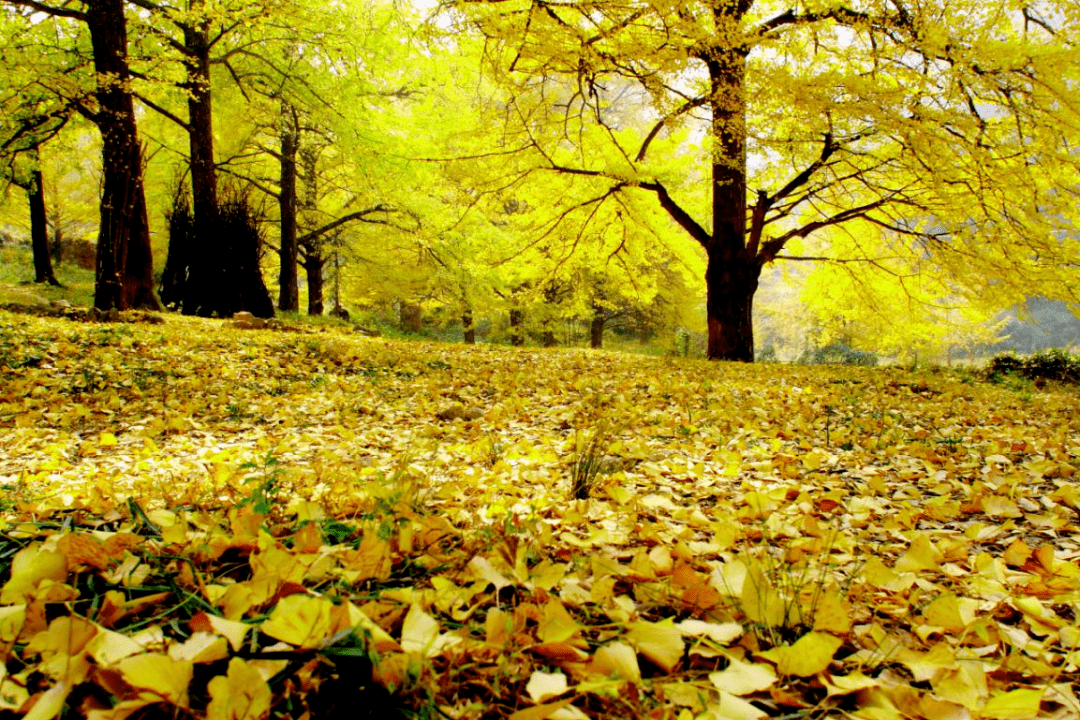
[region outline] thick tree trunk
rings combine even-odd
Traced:
[[[142,176],[141,155],[132,97],[128,89],[130,74],[127,59],[127,39],[123,0],[97,0],[87,4],[86,17],[92,43],[97,82],[96,97],[99,107],[95,120],[102,137],[102,185],[94,304],[101,310],[137,308],[161,309],[153,289],[153,263]]]
[[[601,308],[594,308],[594,313],[590,323],[590,347],[596,349],[602,348],[603,342],[603,337],[605,326],[605,319]]]
[[[278,309],[282,311],[299,311],[297,225],[296,211],[297,199],[297,180],[296,165],[298,145],[298,133],[295,109],[285,102],[282,109],[280,164],[280,184],[279,203],[280,225],[280,252],[279,293]]]
[[[31,172],[30,180],[27,190],[31,227],[31,238],[32,252],[35,270],[35,283],[47,283],[54,286],[60,286],[53,269],[49,246],[46,207],[43,184],[43,176],[40,166],[36,165]],[[36,149],[34,153],[36,161],[37,154]]]
[[[166,212],[169,244],[160,287],[160,298],[163,305],[168,308],[181,309],[186,303],[197,304],[197,299],[188,295],[194,291],[194,287],[188,286],[191,258],[193,247],[197,240],[194,229],[194,220],[188,196],[182,187],[177,190],[172,207]]]
[[[712,168],[712,236],[707,246],[708,266],[706,271],[708,336],[707,357],[711,359],[752,362],[754,358],[752,305],[760,270],[755,248],[748,248],[746,238],[747,191],[746,178],[746,126],[745,55],[737,50],[716,51],[705,58],[711,81],[712,132],[717,146]],[[730,9],[717,10],[718,27],[733,21]]]
[[[308,292],[308,315],[315,316],[321,316],[324,311],[324,282],[323,273],[326,262],[321,253],[321,245],[309,250],[303,265],[305,270]],[[313,254],[313,250],[318,252],[320,254]]]
[[[193,25],[183,25],[186,70],[187,76],[183,88],[187,91],[188,105],[188,130],[194,233],[195,252],[182,253],[195,263],[215,263],[218,259],[214,251],[218,204],[213,131],[212,93],[210,73],[210,45],[205,20]],[[202,3],[192,2],[193,8]]]
[[[472,345],[476,344],[476,332],[475,325],[471,309],[467,309],[462,312],[461,320],[463,328],[464,338],[465,344]]]
[[[706,273],[708,333],[707,358],[712,359],[747,362],[754,362],[754,343],[752,317],[753,298],[758,286],[760,268],[754,259],[749,261],[715,259],[710,256]]]
[[[400,304],[399,313],[400,329],[405,332],[415,334],[419,333],[422,327],[422,310],[420,305],[416,303],[402,300]]]

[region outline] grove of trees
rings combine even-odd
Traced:
[[[611,327],[704,329],[709,359],[754,360],[754,302],[768,267],[781,261],[806,293],[801,306],[821,339],[849,339],[853,322],[878,347],[915,348],[992,339],[996,311],[1033,297],[1076,303],[1080,239],[1076,226],[1080,172],[1080,66],[1075,62],[1080,16],[1074,2],[678,0],[465,0],[424,8],[368,1],[237,0],[3,0],[0,21],[0,171],[10,188],[3,218],[29,218],[37,282],[57,282],[48,256],[48,226],[86,198],[44,196],[78,165],[98,186],[82,188],[97,204],[95,305],[102,310],[167,306],[208,317],[298,311],[305,293],[308,313],[391,306],[409,331],[424,317],[460,325],[468,343],[482,330],[512,342],[556,343],[568,320],[585,329],[596,347]]]

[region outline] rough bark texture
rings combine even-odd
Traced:
[[[61,286],[53,271],[49,245],[46,207],[43,184],[43,177],[40,167],[36,167],[31,171],[30,182],[27,189],[31,226],[31,241],[36,283],[46,283],[56,286]]]
[[[184,85],[188,99],[188,132],[194,232],[190,239],[195,246],[185,253],[193,263],[213,263],[218,260],[214,251],[218,204],[213,132],[212,93],[210,74],[210,46],[205,22],[195,25],[183,25],[186,70],[187,76]]]
[[[327,262],[325,237],[321,232],[309,232],[297,240],[298,248],[302,255],[308,290],[308,314],[318,316],[324,313],[324,270]],[[299,151],[300,163],[302,169],[303,195],[299,200],[305,227],[314,230],[311,226],[316,223],[319,193],[318,178],[318,148],[310,144]]]
[[[296,119],[294,110],[286,104],[282,110],[282,120],[280,142],[280,182],[279,205],[280,227],[280,257],[278,309],[282,311],[299,311],[297,225],[296,213],[297,197],[297,176],[296,167],[298,136]]]
[[[142,175],[141,156],[132,97],[127,88],[130,76],[127,58],[127,39],[123,0],[96,0],[86,6],[86,19],[90,34],[98,83],[96,94],[99,108],[94,118],[102,137],[102,182],[94,306],[102,310],[136,308],[161,309],[153,290],[153,264]]]
[[[712,359],[752,362],[754,357],[752,306],[761,267],[753,249],[747,247],[746,228],[747,197],[746,174],[746,131],[745,54],[736,50],[727,49],[709,54],[704,59],[709,72],[711,87],[712,132],[717,144],[717,152],[712,167],[712,234],[706,246],[708,265],[706,273],[708,335],[707,358]],[[723,14],[731,10],[717,10],[717,26],[739,20]]]

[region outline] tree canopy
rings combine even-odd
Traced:
[[[1076,302],[1079,101],[1075,55],[1079,16],[1071,3],[955,0],[930,4],[880,0],[849,2],[460,0],[434,9],[429,18],[396,5],[355,0],[326,7],[302,0],[249,4],[139,0],[111,8],[131,27],[126,80],[114,85],[91,65],[116,56],[94,46],[93,28],[80,22],[99,8],[10,0],[3,20],[4,55],[17,60],[0,79],[6,111],[0,152],[11,170],[25,174],[29,149],[51,141],[74,113],[105,122],[104,101],[142,108],[125,127],[125,149],[102,148],[106,194],[146,184],[154,254],[164,260],[164,224],[180,185],[192,196],[194,236],[172,243],[161,292],[172,302],[179,277],[205,287],[228,275],[215,229],[219,187],[252,200],[255,222],[265,222],[261,265],[282,310],[297,311],[302,287],[311,313],[325,312],[324,287],[331,281],[335,303],[418,309],[438,322],[490,323],[495,336],[548,335],[552,322],[599,322],[624,314],[706,329],[708,357],[752,361],[754,305],[764,268],[780,260],[806,267],[787,276],[809,282],[819,336],[831,308],[859,304],[884,317],[913,296],[922,307],[964,307],[965,323],[985,324],[996,309],[1036,296]],[[933,310],[899,333],[867,332],[874,342],[904,344],[906,336],[942,334]],[[150,242],[136,226],[135,256],[116,245],[124,264],[136,258],[143,286],[153,268]],[[228,314],[236,305],[189,301],[207,314]],[[841,277],[853,280],[850,292],[813,291]],[[121,162],[115,158],[145,142],[148,158]],[[145,288],[126,299],[101,299],[102,305],[148,301]],[[140,226],[141,210],[122,215]]]

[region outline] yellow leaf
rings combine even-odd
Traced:
[[[468,564],[469,568],[477,578],[485,581],[494,586],[496,590],[500,590],[513,584],[495,568],[487,559],[477,555],[472,558]]]
[[[439,628],[437,622],[417,605],[413,604],[405,618],[402,629],[401,647],[407,652],[415,652],[423,654],[434,645],[439,633]]]
[[[907,551],[895,563],[894,570],[902,572],[925,570],[940,570],[940,561],[944,558],[941,553],[932,546],[928,536],[924,533],[917,533],[911,543]]]
[[[179,707],[187,707],[188,701],[187,689],[193,675],[193,667],[191,662],[174,660],[166,655],[155,653],[149,653],[126,657],[114,666],[129,684],[136,688],[148,691]]]
[[[543,643],[558,643],[568,641],[579,633],[581,629],[577,622],[570,616],[561,602],[556,599],[552,599],[544,606],[536,633],[539,640]]]
[[[441,653],[443,649],[460,642],[461,636],[446,634],[440,635],[438,623],[418,606],[414,603],[403,621],[401,647],[407,652],[419,653],[427,657],[434,657]]]
[[[98,628],[91,622],[82,618],[71,616],[63,616],[57,618],[50,623],[48,630],[35,635],[28,644],[27,650],[47,656],[58,655],[62,657],[70,657],[82,653],[90,641],[98,632]]]
[[[792,645],[778,647],[766,652],[761,655],[776,663],[778,671],[784,675],[795,675],[803,677],[809,677],[825,671],[830,664],[835,653],[843,643],[835,636],[819,632],[809,632]]]
[[[129,656],[145,652],[146,648],[129,637],[120,633],[108,630],[100,630],[96,636],[87,644],[87,652],[98,663],[103,666],[108,667]]]
[[[40,695],[32,708],[25,715],[23,720],[51,720],[58,717],[63,709],[66,700],[72,688],[68,683],[61,681]]]
[[[104,432],[100,434],[98,443],[99,447],[105,447],[116,446],[118,443],[118,438],[112,433]]]
[[[226,676],[218,676],[211,679],[208,688],[211,699],[207,708],[207,720],[261,720],[269,715],[272,694],[269,686],[258,671],[242,659],[234,657],[230,660]]]
[[[906,590],[914,584],[915,577],[910,574],[902,575],[887,567],[883,563],[878,557],[873,557],[868,560],[861,573],[868,583],[875,587],[893,592],[900,592]]]
[[[234,652],[239,650],[242,646],[247,633],[252,626],[239,621],[229,620],[218,616],[210,615],[204,612],[195,614],[190,622],[191,629],[195,631],[213,632],[225,638]]]
[[[302,648],[316,648],[329,636],[332,605],[328,599],[302,594],[293,594],[284,598],[277,604],[267,620],[259,628],[266,634],[277,639]]]
[[[552,717],[558,711],[569,706],[572,700],[564,700],[558,702],[544,705],[540,705],[528,708],[515,712],[509,716],[508,720],[546,720]]]
[[[203,631],[194,632],[184,643],[171,645],[168,650],[168,655],[175,660],[185,660],[194,663],[207,663],[225,659],[229,657],[228,647],[225,638]]]
[[[489,610],[485,619],[485,638],[487,642],[500,647],[505,646],[510,638],[510,632],[512,629],[511,619],[508,613],[498,608],[494,608]]]
[[[694,619],[688,619],[676,624],[677,628],[686,635],[698,637],[703,636],[717,643],[725,645],[742,636],[745,631],[740,624],[732,622],[724,623],[710,623]]]
[[[628,632],[626,636],[642,655],[667,672],[671,672],[680,661],[684,651],[684,643],[682,633],[678,628],[668,625],[662,625],[644,621],[639,621],[628,624]]]
[[[718,703],[711,704],[707,707],[712,717],[727,720],[754,720],[758,718],[767,717],[768,713],[737,696],[722,690],[719,693],[720,697]]]
[[[547,673],[540,671],[534,671],[531,676],[526,686],[526,691],[534,703],[539,703],[562,694],[568,690],[567,677],[562,673]]]
[[[970,607],[970,603],[961,603],[961,599],[951,593],[940,596],[926,606],[923,610],[923,616],[929,625],[943,628],[949,631],[961,631],[975,620],[974,608]]]
[[[1040,716],[1040,705],[1044,691],[1040,689],[1019,688],[1006,693],[991,696],[981,711],[981,717],[997,720],[1029,720]]]
[[[627,644],[615,641],[600,647],[595,653],[589,666],[590,671],[600,675],[607,676],[617,675],[625,680],[636,682],[642,678],[635,651]]]
[[[750,621],[763,624],[769,627],[775,627],[783,624],[785,616],[785,604],[783,599],[765,574],[755,562],[748,567],[746,576],[742,586],[741,607]]]
[[[709,679],[717,689],[735,695],[745,695],[768,689],[777,681],[777,676],[772,667],[766,665],[748,663],[735,659],[731,659],[729,665],[723,671],[710,673]]]
[[[831,587],[821,595],[813,610],[814,630],[824,631],[836,633],[846,633],[851,630],[852,622],[837,588]]]
[[[0,642],[7,643],[13,643],[17,639],[21,632],[25,623],[26,617],[26,604],[19,604],[0,607]]]
[[[0,604],[5,605],[18,604],[32,598],[33,592],[45,581],[60,583],[65,582],[67,575],[67,565],[65,557],[61,553],[45,550],[39,545],[31,545],[16,553],[12,560],[10,578],[0,592]]]
[[[823,679],[825,685],[829,696],[853,694],[868,689],[880,687],[880,681],[876,679],[868,677],[859,672],[853,672],[848,675],[834,676]]]

